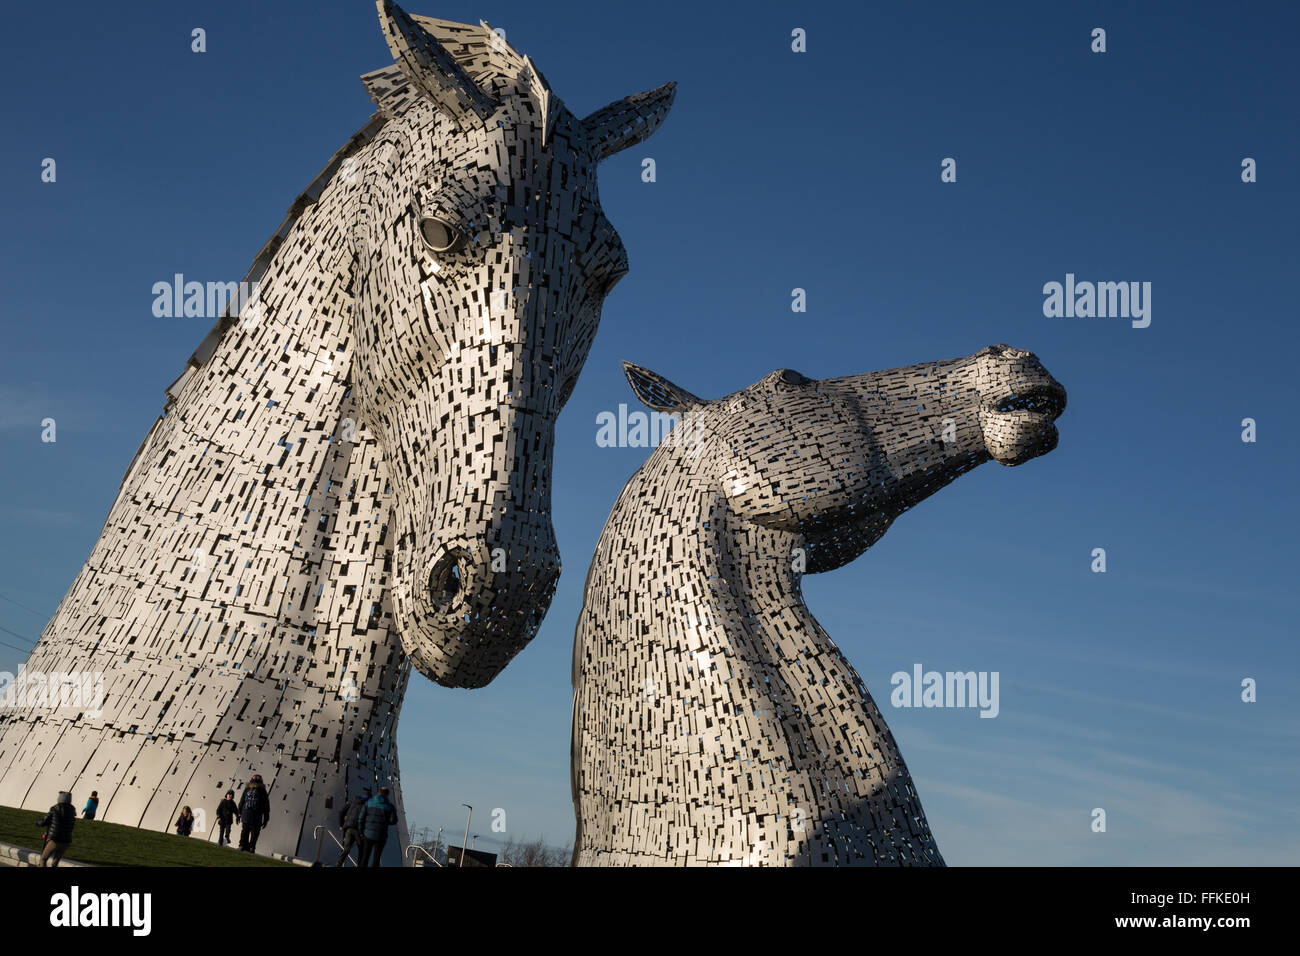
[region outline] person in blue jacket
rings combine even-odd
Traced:
[[[360,866],[379,867],[382,855],[388,836],[388,828],[397,823],[397,813],[395,805],[389,800],[387,787],[380,787],[378,793],[365,804],[359,819],[359,830],[365,841]],[[368,858],[374,859],[372,863],[367,863]]]
[[[99,801],[96,790],[92,792],[83,810],[83,819],[91,820],[95,819],[96,814]]]

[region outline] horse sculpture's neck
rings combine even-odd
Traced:
[[[11,715],[0,728],[0,803],[43,807],[57,790],[100,791],[100,819],[166,830],[182,805],[213,807],[220,794],[258,771],[269,783],[274,814],[258,848],[298,855],[310,848],[314,825],[332,823],[334,809],[362,786],[389,785],[400,808],[394,737],[407,673],[388,608],[388,483],[379,453],[350,394],[352,254],[340,191],[321,186],[316,204],[299,204],[283,245],[274,239],[257,266],[259,294],[238,319],[222,323],[169,391],[168,405],[132,462],[97,543],[26,665],[29,672],[76,671],[103,674],[103,713],[49,712],[40,706]]]
[[[757,525],[732,511],[708,453],[692,457],[688,447],[670,442],[660,447],[623,490],[601,537],[588,579],[576,636],[574,665],[573,788],[578,825],[574,856],[576,865],[678,864],[756,865],[943,864],[892,734],[858,675],[804,604],[800,589],[805,543],[801,535]],[[905,459],[923,461],[932,443],[918,432],[916,450],[898,442],[886,452],[899,466],[898,496],[868,520],[877,538],[897,513],[985,459],[977,427],[964,429],[961,438],[921,474],[901,467]],[[708,436],[725,409],[707,405],[690,426]]]

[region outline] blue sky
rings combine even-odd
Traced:
[[[1295,649],[1296,401],[1297,121],[1296,8],[1289,4],[748,4],[735,10],[697,4],[457,3],[408,11],[503,27],[577,115],[673,78],[680,89],[671,115],[653,139],[602,164],[601,201],[628,248],[632,270],[608,299],[596,345],[556,432],[555,523],[566,571],[539,638],[487,689],[470,693],[413,681],[398,733],[408,821],[463,832],[463,803],[474,804],[479,847],[491,847],[490,810],[505,808],[510,835],[564,844],[573,835],[568,776],[571,641],[587,564],[610,506],[646,450],[597,447],[596,415],[631,401],[618,362],[635,360],[703,396],[723,395],[787,365],[819,379],[962,355],[999,341],[1035,351],[1070,394],[1057,451],[1013,471],[989,463],[904,516],[870,552],[843,569],[804,580],[808,604],[863,676],[899,740],[940,847],[951,864],[1250,864],[1300,861],[1300,657]],[[71,3],[51,12],[28,4],[9,11],[0,66],[7,141],[0,153],[0,276],[5,293],[0,371],[0,596],[0,642],[21,647],[37,635],[88,554],[130,459],[210,320],[154,318],[150,286],[174,274],[237,280],[299,191],[372,111],[357,75],[390,62],[370,2]],[[1043,285],[1070,272],[1082,279],[1152,282],[1152,323],[1043,317]],[[999,671],[1001,713],[888,707],[891,673],[925,669]],[[16,671],[25,654],[0,644],[0,669]],[[207,29],[208,53],[190,53],[192,27]],[[1107,833],[1090,833],[1091,808],[1107,809]],[[41,443],[39,421],[57,419],[58,443]],[[1107,53],[1089,52],[1092,28],[1107,29]],[[808,313],[790,312],[792,288],[807,289]],[[940,183],[942,158],[957,159],[958,182]],[[57,159],[57,183],[40,182],[42,158]],[[1258,680],[1258,702],[1240,701],[1242,678]],[[1258,161],[1258,183],[1241,182],[1242,158]],[[1089,571],[1095,547],[1107,549],[1107,573]],[[793,28],[807,30],[807,53],[790,51]],[[1244,417],[1257,420],[1258,442],[1240,441]],[[657,182],[640,181],[642,158],[656,159]]]

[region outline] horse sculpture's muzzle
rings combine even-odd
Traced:
[[[1054,422],[1065,411],[1066,391],[1047,371],[1033,353],[1001,345],[983,350],[978,356],[980,363],[980,422],[987,451],[993,459],[1004,465],[1015,466],[1052,451],[1058,443],[1059,434]]]
[[[416,668],[442,685],[469,688],[485,686],[532,640],[549,607],[560,573],[560,560],[550,520],[525,512],[512,521],[509,517],[488,536],[475,541],[459,535],[432,553],[421,569],[413,568],[407,619],[401,622],[403,642]]]

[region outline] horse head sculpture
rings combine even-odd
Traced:
[[[575,637],[572,782],[576,816],[575,863],[582,865],[687,864],[797,865],[870,864],[941,865],[943,861],[896,743],[864,683],[802,601],[801,576],[842,566],[870,548],[903,512],[985,461],[1016,466],[1055,448],[1066,393],[1030,352],[995,345],[968,357],[820,381],[784,368],[729,396],[708,402],[643,368],[625,365],[632,389],[649,408],[680,419],[617,500],[595,551]]]
[[[857,557],[878,540],[901,513],[969,470],[989,460],[1013,467],[1055,449],[1059,435],[1053,421],[1064,411],[1066,394],[1032,353],[999,344],[967,357],[896,370],[814,381],[788,369],[778,370],[723,402],[727,417],[712,432],[719,481],[732,513],[768,528],[799,535],[805,543],[809,574],[837,568]],[[634,382],[647,373],[628,371]]]
[[[358,160],[361,179],[356,198],[356,386],[384,453],[395,498],[396,551],[392,593],[398,633],[416,668],[441,684],[476,688],[492,680],[535,634],[551,600],[561,566],[550,514],[554,424],[579,375],[595,335],[604,297],[628,269],[626,252],[600,206],[595,175],[600,160],[651,135],[671,106],[674,84],[620,100],[581,120],[567,110],[535,67],[490,29],[409,16],[388,0],[378,0],[384,32],[397,64],[363,78],[389,120]]]
[[[651,135],[672,104],[674,85],[628,97],[580,119],[565,109],[539,71],[490,28],[407,15],[392,3],[379,0],[380,23],[396,62],[362,78],[379,108],[296,200],[244,279],[257,293],[226,310],[167,392],[167,404],[129,466],[99,539],[25,665],[26,672],[86,674],[101,690],[92,706],[50,708],[38,701],[0,709],[0,804],[42,807],[57,790],[99,791],[106,821],[166,830],[182,805],[199,806],[255,773],[265,774],[272,812],[258,849],[305,856],[348,798],[382,783],[402,806],[395,735],[411,667],[446,686],[479,687],[492,680],[536,633],[560,573],[549,495],[555,423],[590,350],[605,296],[627,269],[627,258],[600,205],[595,176],[601,160]]]

